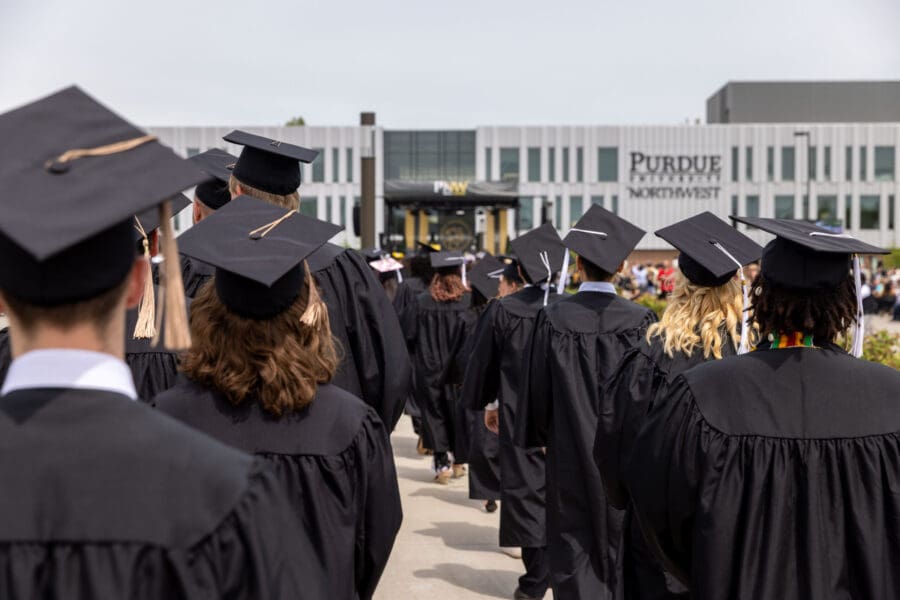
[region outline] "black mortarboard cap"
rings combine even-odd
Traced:
[[[240,196],[178,237],[180,250],[185,255],[216,267],[215,284],[218,297],[233,312],[244,317],[262,319],[273,317],[292,305],[304,288],[304,277],[303,261],[342,229],[338,226],[299,214],[247,196]]]
[[[437,269],[456,268],[460,268],[465,260],[463,254],[457,251],[435,251],[430,254],[430,260],[432,268]]]
[[[319,156],[318,151],[237,130],[225,135],[224,140],[244,147],[232,172],[236,179],[262,191],[280,195],[290,194],[297,190],[301,183],[301,175],[299,163],[311,163]]]
[[[133,264],[135,256],[133,215],[159,205],[180,191],[206,179],[197,167],[94,100],[77,87],[70,87],[40,100],[0,115],[0,185],[4,189],[0,206],[0,288],[24,301],[41,306],[55,306],[89,299],[122,283]]]
[[[368,248],[361,250],[361,252],[368,263],[379,260],[385,255],[389,255],[389,253],[381,249],[377,248]]]
[[[523,281],[519,273],[519,262],[513,259],[509,259],[505,264],[502,274],[504,279],[511,283],[521,284]]]
[[[658,230],[654,233],[679,250],[679,268],[688,280],[697,285],[715,287],[723,285],[734,276],[739,267],[746,265],[759,259],[763,248],[751,239],[721,219],[707,211]]]
[[[476,264],[468,271],[468,280],[470,287],[476,290],[488,299],[496,297],[498,293],[499,283],[499,275],[504,268],[504,264],[491,256],[487,255]]]
[[[417,246],[418,250],[425,253],[431,253],[440,251],[437,248],[430,244],[418,241]]]
[[[200,184],[195,189],[196,196],[203,204],[213,210],[217,210],[229,202],[232,196],[227,185],[238,158],[223,150],[214,148],[188,158],[212,178]]]
[[[761,271],[764,277],[776,284],[789,289],[806,290],[819,290],[833,288],[848,278],[851,267],[851,254],[886,254],[890,251],[863,242],[847,234],[839,234],[804,221],[782,219],[739,217],[731,216],[732,219],[773,234],[777,237],[767,244],[762,252]]]
[[[510,241],[510,245],[524,271],[534,284],[548,279],[548,270],[542,259],[542,254],[546,252],[551,271],[555,273],[561,271],[567,250],[554,227],[548,222]]]
[[[608,273],[613,274],[633,250],[645,234],[643,230],[597,205],[592,205],[569,232],[564,239],[565,245],[581,257]]]
[[[156,208],[152,208],[135,215],[135,218],[143,229],[148,234],[160,227],[160,216],[159,212]],[[171,209],[171,213],[173,217],[186,208],[191,202],[189,198],[183,194],[178,194],[170,199]],[[136,238],[141,238],[136,222],[135,227]]]

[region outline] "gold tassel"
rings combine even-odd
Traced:
[[[187,350],[191,344],[189,324],[186,310],[185,297],[179,262],[179,256],[172,223],[171,203],[167,201],[160,205],[160,223],[164,261],[160,279],[162,289],[160,305],[157,310],[157,335],[154,339],[153,344],[158,345],[160,332],[164,332],[167,349],[178,351]]]
[[[308,294],[307,305],[300,319],[303,324],[313,328],[317,327],[322,318],[322,313],[324,306],[319,294],[316,282],[312,275],[307,262],[304,260],[305,277]]]
[[[155,338],[157,329],[155,322],[155,305],[154,288],[152,274],[148,272],[145,282],[143,294],[140,301],[138,311],[138,319],[133,334],[133,339],[146,339]],[[135,228],[142,237],[143,255],[149,262],[151,257],[150,255],[149,238],[139,219],[135,215]]]

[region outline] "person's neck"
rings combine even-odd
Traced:
[[[110,326],[107,331],[101,332],[92,324],[79,324],[67,329],[38,325],[34,330],[22,335],[16,335],[22,330],[11,322],[10,329],[13,359],[29,352],[39,350],[60,349],[89,351],[108,354],[119,359],[124,359],[124,326]]]

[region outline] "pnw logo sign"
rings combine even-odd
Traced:
[[[469,182],[465,181],[434,181],[434,195],[451,196],[466,196]]]
[[[669,199],[717,199],[721,190],[722,157],[718,155],[657,155],[640,152],[630,152],[630,164],[628,194],[632,198]]]

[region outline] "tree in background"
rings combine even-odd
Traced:
[[[305,119],[301,116],[297,116],[290,119],[286,124],[286,126],[305,126]]]

